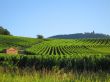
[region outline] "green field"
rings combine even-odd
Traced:
[[[27,51],[31,52],[35,54],[44,55],[73,55],[73,56],[78,54],[82,54],[86,55],[91,54],[109,54],[110,52],[110,39],[67,39],[69,40],[65,39],[50,39],[47,41],[45,41],[40,44],[33,45],[33,46],[27,49]]]
[[[16,69],[14,68],[23,69],[28,68],[38,70],[36,71],[45,69],[49,71],[50,71],[54,69],[63,70],[63,75],[65,75],[65,71],[68,76],[68,72],[73,71],[75,71],[75,75],[76,73],[78,77],[73,79],[69,79],[72,81],[68,81],[69,82],[109,82],[110,80],[109,76],[110,77],[109,73],[110,69],[110,39],[105,38],[105,39],[63,39],[45,39],[41,40],[41,39],[32,38],[13,36],[6,36],[0,35],[0,52],[1,50],[0,57],[0,66],[7,69]],[[1,51],[4,49],[8,48],[10,47],[16,47],[19,49],[25,51],[23,52],[25,53],[16,55],[14,54],[6,54]],[[49,78],[50,76],[48,73],[43,79],[38,77],[39,79],[39,81],[32,81],[35,82],[49,82],[49,80],[53,81],[54,82],[59,82],[54,79],[57,79],[57,76],[54,76],[54,73],[51,77],[52,79]],[[5,73],[1,73],[0,77],[6,76],[6,78],[10,78],[11,81],[7,81],[7,82],[15,82],[17,78],[18,79],[22,77],[20,76],[15,74],[15,81],[13,81],[11,80],[12,76],[9,74],[5,75]],[[103,74],[103,72],[106,77],[104,81],[100,81],[102,80],[100,75]],[[24,79],[29,77],[29,75],[27,75],[23,76],[23,80]],[[37,76],[36,75],[31,78],[37,78]],[[95,74],[97,75],[97,78],[94,78]],[[94,80],[92,81],[88,81],[93,78]],[[86,71],[87,72],[90,73],[92,73],[87,75]],[[67,81],[58,81],[60,82],[67,82]],[[99,73],[97,74],[96,72],[101,72],[101,74]],[[73,76],[71,77],[74,77],[74,75],[72,72]],[[83,76],[85,75],[89,77],[87,77]],[[47,81],[42,81],[45,80],[47,79]],[[2,82],[6,82],[6,81],[2,81]],[[85,71],[86,74],[84,74]],[[0,80],[2,79],[1,77]],[[20,81],[23,82],[25,81]]]
[[[32,45],[36,43],[36,39],[32,38],[20,37],[14,36],[10,36],[6,35],[8,36],[4,35],[0,35],[0,50],[11,47],[25,48],[32,46],[30,45]]]

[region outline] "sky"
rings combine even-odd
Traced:
[[[110,34],[110,0],[0,0],[0,26],[2,26],[10,31],[13,35],[17,36],[36,37],[36,35],[40,34],[45,36],[46,37],[47,37],[60,34],[72,34],[77,33],[92,32],[93,30],[98,33],[101,33]]]

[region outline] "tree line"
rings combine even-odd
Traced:
[[[1,26],[0,27],[0,35],[11,35],[9,31]]]
[[[110,35],[103,34],[99,33],[95,33],[94,31],[90,33],[89,32],[83,33],[70,34],[66,35],[58,35],[49,37],[49,38],[53,38],[66,39],[74,39],[87,38],[110,38]]]

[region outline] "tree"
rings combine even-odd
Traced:
[[[95,33],[94,29],[92,33],[91,31],[91,34],[95,34]]]
[[[42,35],[37,35],[37,38],[40,39],[44,39],[44,36]]]
[[[10,32],[6,29],[4,29],[1,25],[0,28],[0,35],[10,35]]]

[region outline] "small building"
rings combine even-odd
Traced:
[[[6,49],[5,48],[5,53],[8,54],[18,54],[18,49],[16,48],[11,48],[13,47]]]

